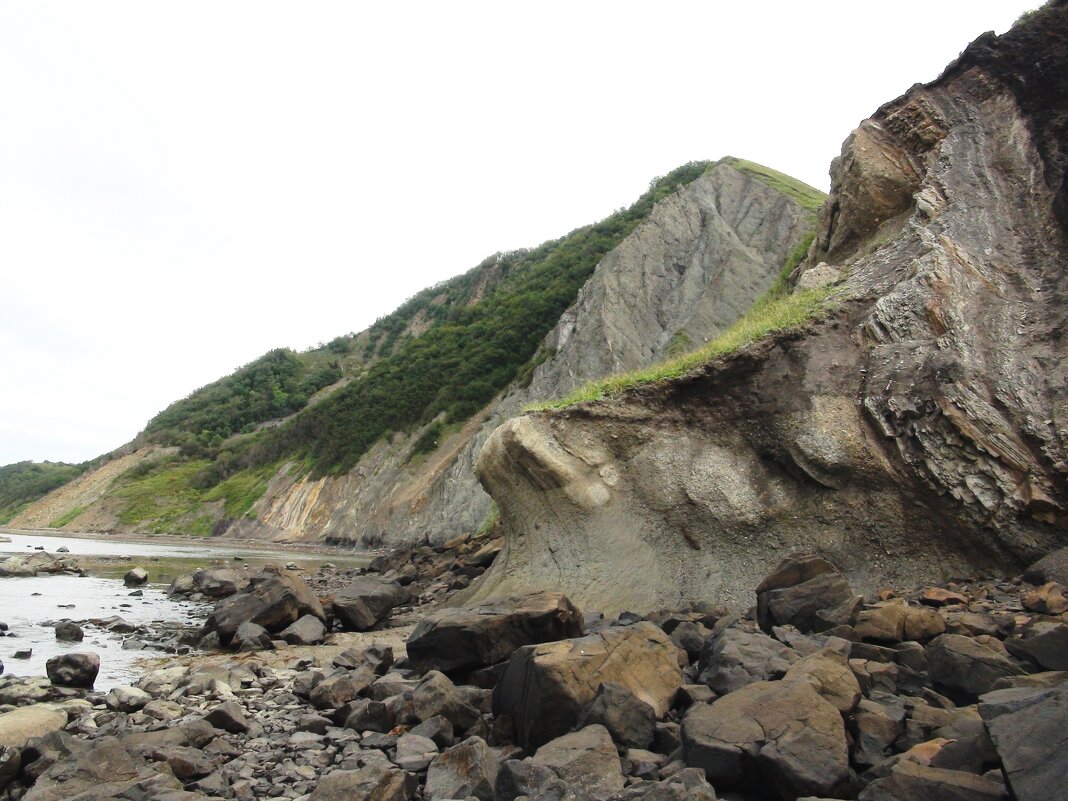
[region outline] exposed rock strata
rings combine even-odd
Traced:
[[[806,329],[770,337],[673,384],[637,390],[615,401],[516,418],[495,431],[478,458],[477,473],[500,506],[507,533],[506,549],[472,596],[473,600],[552,587],[584,606],[651,609],[703,597],[740,602],[786,547],[824,554],[841,566],[858,589],[1018,567],[1068,540],[1068,368],[1064,335],[1068,322],[1068,222],[1064,176],[1068,158],[1068,6],[1056,3],[1002,37],[982,36],[939,79],[884,106],[849,137],[832,168],[832,196],[821,210],[817,239],[803,269],[825,262],[846,273],[835,311]]]

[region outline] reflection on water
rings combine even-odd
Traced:
[[[85,626],[85,641],[72,643],[56,641],[52,626],[41,626],[64,618],[81,621],[118,615],[133,625],[186,621],[200,625],[211,606],[167,597],[165,588],[177,576],[191,573],[195,568],[222,565],[253,573],[266,564],[296,563],[303,571],[314,572],[327,561],[342,567],[365,566],[370,558],[367,554],[295,553],[260,548],[226,547],[204,543],[169,545],[97,538],[57,537],[4,532],[11,542],[0,542],[0,560],[9,554],[32,553],[37,546],[55,554],[60,547],[66,547],[73,558],[82,558],[90,569],[91,576],[41,576],[33,578],[0,578],[0,620],[17,636],[0,638],[0,655],[5,675],[44,675],[46,659],[61,652],[87,650],[101,655],[101,671],[96,683],[98,691],[133,681],[139,672],[134,663],[143,658],[161,656],[159,652],[122,649],[123,637],[94,626]],[[129,595],[133,590],[122,585],[122,576],[136,564],[149,571],[149,584],[142,588],[142,597]],[[29,660],[13,659],[15,651],[33,649]]]

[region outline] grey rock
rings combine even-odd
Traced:
[[[931,680],[948,691],[971,697],[976,697],[991,690],[995,681],[1003,677],[1025,673],[1004,651],[998,640],[967,637],[947,634],[936,637],[927,647],[927,658]]]
[[[367,687],[374,681],[374,674],[365,668],[358,670],[341,670],[323,679],[310,692],[309,699],[313,706],[320,709],[335,709],[354,699]]]
[[[583,634],[583,616],[562,593],[542,593],[503,599],[492,604],[440,609],[430,613],[420,621],[408,639],[406,647],[409,659],[415,668],[422,670],[436,669],[444,672],[467,671],[496,664],[505,660],[520,646],[577,637]]]
[[[434,741],[426,737],[409,732],[401,735],[397,740],[396,753],[393,761],[404,770],[412,772],[419,772],[425,770],[439,753],[439,748]]]
[[[817,632],[852,622],[853,612],[860,598],[855,596],[848,582],[838,569],[823,557],[812,554],[795,554],[784,559],[756,588],[758,621],[764,631],[770,633],[774,626],[792,625],[802,632]]]
[[[137,711],[145,707],[153,699],[150,694],[136,687],[120,685],[112,688],[104,699],[108,708],[120,712],[129,713]]]
[[[64,620],[57,623],[55,627],[55,636],[57,640],[68,641],[82,641],[84,637],[84,632],[80,626],[68,620]]]
[[[909,760],[900,760],[893,768],[889,776],[874,781],[859,796],[860,801],[945,801],[949,799],[956,801],[1009,801],[1002,785],[972,773],[925,766]]]
[[[408,592],[396,582],[368,575],[358,577],[335,595],[333,603],[333,613],[346,631],[364,631],[371,628],[386,618],[393,608],[405,602],[408,598]]]
[[[58,655],[47,660],[46,665],[46,670],[49,680],[57,686],[85,688],[92,688],[100,669],[100,657],[96,653],[88,652],[73,652]]]
[[[495,785],[495,793],[498,801],[514,801],[521,796],[530,797],[538,797],[542,789],[559,778],[550,767],[527,760],[510,759],[503,762],[500,767]]]
[[[304,615],[292,624],[281,631],[279,635],[281,639],[292,645],[314,645],[321,644],[325,637],[326,630],[322,621],[313,615]]]
[[[273,650],[274,646],[269,632],[263,626],[247,621],[239,625],[230,644],[232,649],[239,651],[252,651]]]
[[[800,657],[796,652],[762,633],[738,628],[727,628],[705,642],[698,663],[698,680],[712,688],[717,693],[723,695],[734,691],[752,683],[781,677]]]
[[[1064,796],[1064,775],[1068,769],[1068,731],[1064,726],[1068,708],[1068,685],[1062,684],[1052,688],[1019,691],[1003,689],[980,698],[979,710],[1002,764],[1014,797],[1019,801],[1042,801]],[[1019,693],[1009,703],[1003,693]]]
[[[445,750],[431,762],[427,775],[425,794],[430,801],[474,797],[482,801],[493,801],[495,784],[499,768],[498,760],[486,743],[480,737],[471,737]]]
[[[443,717],[451,722],[456,730],[465,731],[481,719],[479,711],[468,702],[465,694],[450,681],[445,675],[438,671],[429,671],[412,691],[411,702],[413,713],[419,721],[424,722],[438,716]]]
[[[243,733],[249,731],[249,723],[240,704],[233,701],[227,701],[213,708],[204,716],[204,720],[212,726],[231,733]]]
[[[319,780],[307,801],[352,801],[352,799],[374,799],[374,801],[410,801],[415,797],[418,785],[415,776],[395,768],[388,768],[378,764],[370,764],[358,770],[336,770],[324,776]]]
[[[603,725],[616,743],[632,748],[647,748],[653,739],[656,716],[654,709],[623,686],[606,681],[600,685],[596,695],[584,712],[578,723],[579,728],[594,724]]]
[[[348,649],[335,656],[332,662],[332,666],[353,669],[367,667],[377,676],[383,676],[394,663],[394,656],[392,647],[384,643],[375,642],[368,646]]]
[[[223,645],[229,644],[240,625],[245,622],[251,622],[264,627],[270,632],[279,632],[307,613],[325,621],[325,614],[318,599],[300,578],[290,573],[282,574],[268,566],[259,574],[251,578],[249,586],[243,591],[219,601],[214,611],[204,623],[203,633],[216,632]]]
[[[1017,657],[1034,663],[1045,670],[1068,671],[1068,625],[1045,620],[1038,620],[1030,624],[1019,638],[1010,638],[1004,642],[1008,651]]]
[[[1049,582],[1055,582],[1064,586],[1068,586],[1068,546],[1053,551],[1032,563],[1024,572],[1023,577],[1032,584],[1043,585]]]
[[[141,567],[135,567],[128,571],[124,576],[124,582],[126,586],[138,586],[147,583],[149,576],[148,571]]]

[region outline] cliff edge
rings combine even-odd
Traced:
[[[608,400],[524,415],[505,423],[489,437],[475,468],[500,508],[507,541],[500,558],[466,597],[473,600],[543,588],[563,591],[582,607],[644,611],[698,598],[735,603],[751,599],[750,591],[786,551],[817,551],[839,563],[861,589],[1015,568],[1068,540],[1068,368],[1064,338],[1068,312],[1068,7],[1062,1],[1031,14],[1004,36],[982,35],[937,79],[880,108],[847,139],[831,170],[832,195],[820,210],[817,237],[794,279],[838,282],[827,311],[807,325],[771,335],[673,381],[640,386]]]

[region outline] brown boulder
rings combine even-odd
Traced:
[[[514,724],[517,741],[525,748],[537,747],[569,731],[577,722],[584,709],[593,699],[602,683],[611,682],[622,686],[653,708],[658,717],[665,715],[683,678],[678,659],[679,650],[659,627],[646,621],[630,626],[613,627],[581,638],[521,647],[515,651],[493,693],[493,714],[509,716]]]
[[[577,788],[599,801],[605,801],[623,789],[625,782],[620,760],[615,746],[607,730],[601,725],[590,725],[578,731],[554,739],[540,747],[531,760],[535,764],[548,767],[569,787]]]
[[[835,566],[822,557],[812,554],[794,554],[783,560],[756,588],[758,621],[763,631],[770,632],[773,626],[791,624],[803,632],[822,631],[851,622],[859,598],[855,596],[846,579]]]
[[[252,622],[273,633],[280,632],[306,614],[310,614],[321,620],[325,620],[325,614],[316,596],[300,578],[291,574],[282,574],[275,568],[268,566],[259,574],[253,577],[245,590],[218,602],[214,611],[204,624],[203,633],[216,632],[224,645],[230,643],[241,623]]]
[[[776,681],[751,684],[708,705],[698,705],[691,708],[683,719],[682,736],[685,764],[703,769],[713,786],[752,788],[791,801],[801,795],[831,796],[849,777],[848,751],[843,720],[838,710],[805,681]]]
[[[336,594],[333,600],[333,613],[346,631],[364,631],[371,628],[386,618],[393,608],[407,601],[410,593],[397,582],[369,575],[358,577]]]

